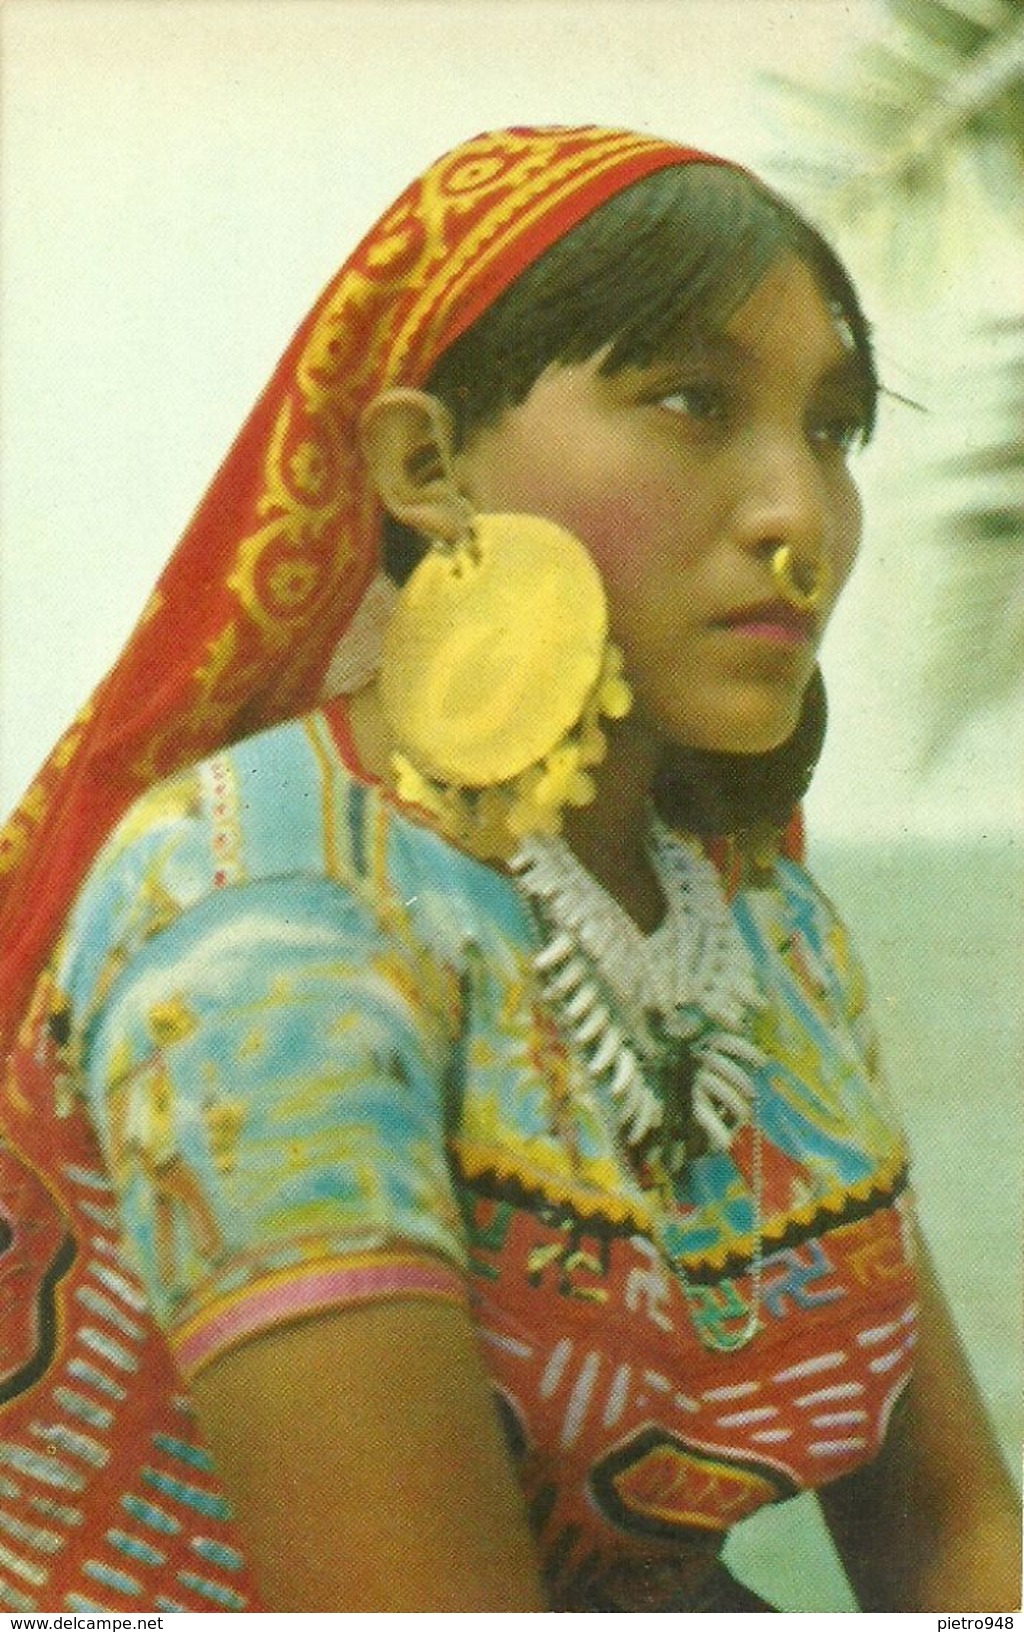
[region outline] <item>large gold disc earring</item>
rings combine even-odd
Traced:
[[[396,745],[393,763],[398,795],[425,810],[447,834],[478,856],[507,858],[527,831],[557,832],[563,804],[585,804],[593,795],[593,780],[584,773],[605,754],[599,716],[621,717],[632,697],[619,674],[620,659],[607,640],[607,606],[599,573],[584,546],[564,529],[540,516],[505,514],[476,516],[458,545],[434,545],[403,587],[384,638],[380,701]]]
[[[778,546],[771,557],[771,574],[776,587],[783,598],[799,611],[808,612],[815,610],[820,604],[824,596],[828,581],[828,564],[823,554],[816,561],[796,562],[790,544]]]

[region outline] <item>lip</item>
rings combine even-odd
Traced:
[[[711,620],[711,627],[754,638],[788,644],[806,643],[813,640],[817,631],[817,623],[813,614],[800,611],[785,600],[778,598],[758,602],[729,611]]]

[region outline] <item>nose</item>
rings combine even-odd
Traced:
[[[824,473],[806,439],[779,434],[760,438],[756,447],[748,447],[741,462],[734,521],[741,548],[770,563],[785,548],[792,577],[800,584],[817,582],[827,565],[830,508]]]

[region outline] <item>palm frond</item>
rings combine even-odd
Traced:
[[[932,758],[941,752],[965,721],[1018,693],[1024,685],[1024,335],[1024,317],[989,325],[981,339],[996,355],[995,365],[974,375],[982,386],[980,400],[970,420],[970,451],[941,465],[936,474],[945,487],[946,513],[937,530],[940,553],[940,576],[930,620],[931,637],[925,675],[928,720],[927,753]]]
[[[808,210],[840,232],[855,226],[859,237],[889,247],[884,270],[889,279],[912,277],[919,294],[922,270],[977,247],[966,234],[977,213],[969,192],[981,184],[1004,218],[1013,217],[1024,231],[1024,0],[892,0],[879,11],[879,34],[854,50],[832,87],[811,87],[790,78],[773,80],[790,156],[795,143],[817,157],[780,159],[773,167],[802,198]]]

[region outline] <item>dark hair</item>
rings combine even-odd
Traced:
[[[678,347],[681,336],[706,337],[720,331],[782,254],[793,252],[812,270],[825,299],[846,324],[862,372],[864,440],[874,428],[877,382],[868,328],[850,278],[827,242],[794,209],[750,175],[727,166],[699,162],[661,170],[616,194],[586,217],[528,267],[439,358],[423,387],[439,397],[452,415],[456,447],[523,400],[549,365],[584,362],[606,350],[600,372],[610,376],[629,366],[644,366]],[[765,755],[674,751],[657,783],[656,798],[665,816],[703,834],[784,822],[810,781],[825,730],[825,701],[820,675],[807,691],[802,721],[789,742]],[[426,547],[418,536],[387,516],[383,532],[383,563],[390,576],[402,583]]]

